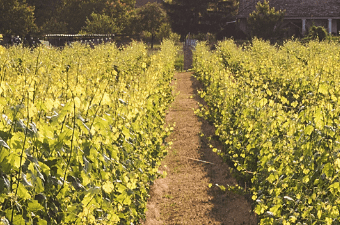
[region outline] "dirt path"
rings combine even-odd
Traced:
[[[166,178],[158,179],[151,188],[150,198],[147,207],[148,209],[146,217],[145,225],[171,224],[190,224],[197,225],[202,224],[249,225],[256,224],[256,219],[253,213],[251,213],[251,205],[246,201],[245,197],[231,192],[222,192],[216,184],[227,186],[236,184],[235,180],[230,174],[228,166],[222,162],[221,158],[211,151],[206,137],[210,136],[214,134],[214,128],[208,123],[195,116],[193,110],[198,108],[198,102],[202,100],[195,94],[199,84],[196,79],[192,77],[192,73],[179,73],[175,75],[176,93],[180,92],[173,103],[167,116],[166,121],[171,124],[176,122],[175,130],[168,141],[172,141],[173,145],[168,155],[162,164],[161,169],[167,172]],[[194,159],[207,161],[211,163],[205,163]],[[214,185],[209,189],[209,183]],[[203,133],[203,138],[199,135]],[[215,141],[214,145],[219,145]]]

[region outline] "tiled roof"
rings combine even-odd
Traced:
[[[276,10],[286,10],[286,17],[340,17],[340,0],[270,0],[269,3],[271,7],[275,7]],[[249,14],[255,10],[255,6],[259,0],[240,0],[239,14],[238,18],[248,17]]]

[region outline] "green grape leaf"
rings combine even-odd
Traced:
[[[81,101],[79,97],[75,97],[74,99],[74,103],[76,108],[80,108],[81,104]]]
[[[39,129],[39,133],[43,135],[45,137],[50,138],[48,139],[53,139],[54,137],[54,130],[46,123],[42,123],[41,125],[40,123]]]
[[[122,130],[122,132],[124,135],[127,140],[130,136],[130,133],[128,129],[127,127],[126,129],[125,125]]]
[[[323,83],[321,84],[320,85],[318,91],[318,92],[323,94],[326,95],[328,94],[328,88],[329,88],[327,84]]]
[[[322,111],[319,109],[318,109],[314,116],[316,118],[314,119],[315,121],[316,128],[321,129],[322,129],[324,124],[323,122],[323,118]]]
[[[339,182],[337,182],[333,183],[333,184],[329,186],[329,188],[333,194],[334,194],[340,191],[340,186]]]
[[[47,225],[48,224],[46,220],[39,218],[37,224],[38,225]]]
[[[112,102],[110,98],[110,95],[108,93],[104,93],[101,104],[104,105],[110,105],[111,101]]]
[[[47,176],[51,175],[50,174],[50,167],[49,167],[45,164],[41,162],[39,162],[39,166],[44,174]]]
[[[84,206],[88,205],[88,203],[93,199],[94,195],[91,193],[87,193],[84,197],[81,202]]]
[[[259,102],[259,106],[262,107],[263,107],[267,104],[268,100],[266,98],[262,98]]]
[[[105,192],[109,194],[114,190],[114,186],[112,182],[108,181],[106,181],[104,185],[102,187]]]
[[[123,193],[117,196],[119,197],[116,198],[116,202],[117,201],[122,204],[129,205],[131,204],[131,200],[127,193],[128,192],[125,192]]]
[[[43,210],[44,208],[45,207],[41,206],[37,200],[32,200],[32,201],[28,203],[28,210],[34,212],[36,212],[40,210]]]
[[[83,171],[81,171],[82,185],[87,186],[90,182],[91,184],[91,180],[89,176]]]
[[[312,135],[310,134],[314,131],[314,127],[310,125],[309,125],[305,128],[304,133],[307,135]]]
[[[333,174],[333,167],[331,163],[327,163],[324,167],[322,171],[324,174],[325,172],[326,177],[331,178]]]
[[[38,176],[38,179],[37,177],[34,184],[34,188],[36,193],[40,193],[44,192],[44,184],[42,180],[42,178],[41,180]]]
[[[0,163],[10,154],[8,150],[6,149],[1,149],[0,154]]]
[[[25,186],[20,183],[19,183],[17,195],[19,195],[17,196],[25,200],[30,199],[31,199],[31,196],[28,191],[25,187]]]
[[[274,175],[273,174],[269,174],[271,175],[266,179],[271,183],[273,183],[276,179]]]
[[[18,214],[14,216],[13,219],[13,223],[11,224],[16,225],[25,225],[26,223],[23,217],[21,216],[23,215]]]
[[[8,160],[10,164],[13,168],[14,169],[18,170],[21,165],[20,164],[20,157],[18,155],[14,154],[10,154],[8,157]],[[26,160],[23,160],[23,164],[25,161]]]
[[[120,220],[119,216],[113,213],[109,213],[107,217],[110,222],[113,222],[118,223]]]
[[[282,206],[281,204],[276,204],[278,205],[273,205],[275,206],[271,207],[269,211],[273,213],[275,217],[276,216],[279,216],[281,214],[280,209]]]
[[[118,192],[120,193],[124,193],[122,192],[126,191],[127,188],[123,185],[120,183],[116,183],[116,187]]]

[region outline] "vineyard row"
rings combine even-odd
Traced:
[[[331,42],[311,42],[305,45],[295,41],[288,41],[282,46],[273,46],[266,42],[254,39],[251,45],[238,47],[231,39],[219,43],[215,51],[210,51],[204,43],[200,43],[196,49],[194,59],[195,76],[205,85],[201,93],[208,105],[197,113],[212,121],[216,128],[216,133],[225,146],[217,152],[222,156],[233,163],[235,168],[251,181],[251,188],[255,212],[259,217],[261,224],[340,224],[339,216],[340,200],[340,181],[339,177],[340,165],[340,108],[338,102],[340,98],[340,44]]]
[[[160,161],[166,154],[167,144],[164,139],[169,135],[170,128],[165,126],[165,111],[173,99],[170,83],[173,76],[176,50],[172,42],[164,41],[161,50],[153,55],[148,55],[145,45],[140,43],[133,43],[121,49],[116,48],[115,45],[99,45],[95,49],[75,44],[62,50],[40,47],[33,50],[17,47],[0,50],[0,216],[2,224],[122,224],[139,223],[145,214],[149,186],[159,176],[158,169]]]

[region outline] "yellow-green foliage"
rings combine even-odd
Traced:
[[[340,142],[339,121],[340,109],[338,102],[340,95],[340,70],[339,57],[340,45],[332,42],[328,43],[311,42],[305,45],[292,41],[285,43],[282,47],[272,46],[266,42],[254,40],[252,45],[238,48],[231,40],[220,42],[215,52],[209,52],[203,42],[197,46],[195,56],[195,75],[204,83],[205,88],[202,93],[209,106],[207,110],[202,110],[201,114],[212,120],[217,128],[216,133],[225,144],[225,150],[221,155],[232,160],[237,169],[245,174],[252,174],[253,199],[256,204],[255,211],[261,219],[261,224],[339,224],[340,190]]]
[[[140,43],[133,43],[120,50],[113,45],[101,45],[93,49],[79,44],[60,50],[40,47],[33,50],[17,47],[1,49],[0,54],[0,210],[1,222],[5,224],[123,224],[138,223],[144,216],[149,185],[158,176],[157,169],[166,153],[165,137],[169,135],[169,129],[164,126],[165,111],[173,98],[170,85],[173,75],[176,52],[173,43],[166,41],[158,53],[150,57],[147,53],[146,46]]]

